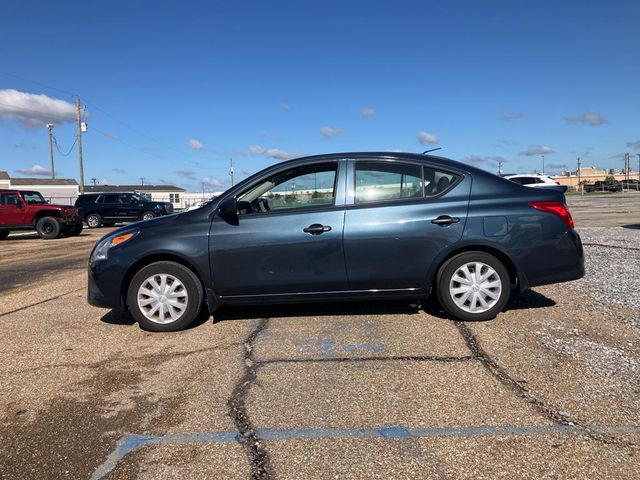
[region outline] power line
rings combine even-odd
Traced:
[[[53,136],[52,134],[54,144],[59,153],[65,157],[70,155],[70,154],[73,150],[77,142],[77,136],[76,136],[72,145],[67,153],[64,153],[58,143],[57,139],[54,134]]]
[[[72,96],[77,94],[49,85],[45,84],[41,82],[30,79],[17,75],[4,71],[0,71],[0,75],[1,74],[15,78],[21,80],[42,86],[43,87],[61,92]]]

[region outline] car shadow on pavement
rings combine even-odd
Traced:
[[[556,305],[555,301],[536,291],[531,289],[519,294],[515,293],[511,295],[510,299],[504,311],[513,310],[540,308],[551,307]]]
[[[112,325],[131,326],[136,324],[135,320],[128,310],[122,309],[114,309],[109,311],[99,319],[104,323]],[[203,324],[209,320],[211,316],[204,305],[201,311],[192,324],[188,326],[185,330],[195,328]]]
[[[240,320],[266,318],[293,317],[331,316],[354,315],[414,314],[420,312],[416,304],[405,301],[384,301],[353,302],[313,303],[280,305],[250,306],[223,306],[213,314],[214,322],[233,320]]]

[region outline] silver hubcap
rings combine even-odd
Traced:
[[[501,279],[495,270],[488,265],[481,262],[471,262],[463,265],[455,272],[450,282],[449,289],[451,297],[458,307],[467,312],[472,313],[481,313],[493,308],[500,298],[502,289]]]
[[[144,214],[143,216],[143,220],[149,220],[153,218],[154,218],[154,214],[151,214],[147,213],[149,214]]]
[[[139,288],[137,296],[138,306],[140,310],[146,318],[155,323],[162,324],[166,324],[174,322],[181,318],[188,305],[188,294],[186,289],[182,282],[175,277],[169,274],[156,274],[146,279]]]
[[[92,227],[96,227],[98,224],[98,218],[94,216],[89,216],[87,220],[87,224]]]

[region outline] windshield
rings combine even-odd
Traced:
[[[25,192],[21,192],[24,199],[27,204],[42,204],[47,203],[43,196],[38,192],[34,192],[29,191]]]

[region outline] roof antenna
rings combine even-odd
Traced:
[[[423,152],[421,153],[424,154],[425,154],[442,149],[442,147],[438,147],[436,148],[430,149]]]

